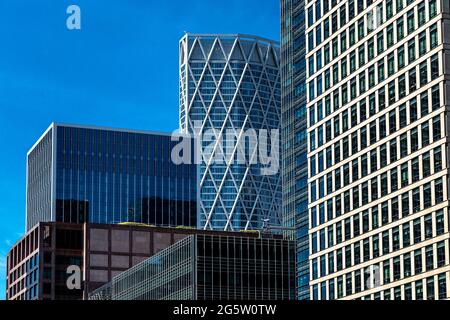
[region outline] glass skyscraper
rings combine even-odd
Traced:
[[[295,290],[295,245],[293,241],[278,239],[262,239],[243,234],[237,234],[232,236],[216,235],[191,235],[132,268],[113,278],[111,282],[95,291],[90,296],[89,300],[292,300],[296,299]]]
[[[198,193],[197,180],[197,167],[195,163],[176,165],[171,158],[172,149],[180,140],[172,141],[171,135],[157,133],[68,125],[52,124],[42,137],[30,151],[27,158],[27,230],[31,230],[39,221],[45,222],[56,221],[78,223],[88,222],[93,223],[107,223],[136,222],[159,226],[196,226]],[[194,157],[194,142],[186,137],[182,137],[192,144],[192,157]]]
[[[307,152],[307,120],[306,97],[306,69],[305,56],[306,52],[305,29],[305,0],[281,0],[281,54],[282,130],[282,155],[283,211],[283,226],[290,228],[296,228],[297,232],[287,231],[289,238],[297,240],[297,282],[298,296],[300,300],[309,300],[309,242],[308,231],[309,227],[308,204],[308,175]]]
[[[449,188],[448,110],[450,89],[449,84],[450,2],[441,0],[311,0],[306,4],[307,70],[308,148],[310,203],[311,279],[310,286],[312,299],[417,300],[449,299],[450,295]]]
[[[277,146],[279,142],[280,116],[280,101],[279,43],[257,37],[242,35],[201,35],[187,34],[180,40],[180,124],[182,132],[199,135],[202,153],[210,155],[213,160],[205,160],[200,162],[200,198],[198,223],[200,228],[211,230],[227,230],[231,231],[261,229],[266,219],[274,226],[281,226],[281,177],[277,168],[270,174],[262,174],[267,165],[262,163],[257,155],[261,152],[249,146],[252,138],[256,138],[259,143],[259,147],[267,145],[270,153],[273,139],[272,130],[277,132]],[[238,155],[243,150],[246,156],[244,162],[237,161]],[[266,129],[269,136],[264,142],[259,135]],[[279,153],[277,149],[275,161],[279,167]],[[214,161],[217,159],[225,159],[225,161]]]

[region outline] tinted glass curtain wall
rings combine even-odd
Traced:
[[[305,0],[281,0],[281,69],[282,115],[281,119],[282,127],[282,156],[283,212],[283,226],[290,228],[296,228],[296,232],[287,232],[288,238],[297,240],[297,273],[298,297],[302,300],[309,299],[309,244],[308,231],[309,227],[308,206],[308,178],[307,145],[306,76],[306,65],[305,60],[306,48],[305,25]]]
[[[27,229],[31,228],[40,221],[48,221],[104,223],[136,222],[160,226],[196,226],[197,202],[197,166],[193,164],[175,165],[171,159],[172,149],[179,141],[171,141],[170,134],[162,134],[53,124],[49,133],[35,146],[28,159],[27,218]],[[41,148],[47,152],[41,151],[37,157],[33,155]],[[52,137],[49,143],[48,135]]]

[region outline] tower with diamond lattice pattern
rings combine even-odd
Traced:
[[[270,174],[262,174],[262,169],[267,165],[262,163],[260,158],[261,152],[253,147],[252,138],[256,136],[259,149],[262,145],[260,137],[261,132],[279,132],[281,113],[279,54],[279,43],[269,40],[247,35],[202,35],[186,34],[180,41],[180,128],[183,133],[196,133],[204,156],[199,166],[200,178],[199,227],[204,229],[221,230],[259,230],[267,218],[272,226],[281,226],[281,177],[278,169]],[[272,134],[264,143],[269,151],[274,144]],[[278,149],[275,148],[277,162],[279,162]],[[238,156],[245,153],[245,161]]]

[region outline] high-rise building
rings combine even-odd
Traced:
[[[52,124],[29,152],[27,158],[27,231],[39,223],[53,221],[79,223],[87,222],[96,223],[138,222],[160,226],[196,226],[198,189],[197,184],[197,167],[194,162],[177,165],[172,159],[172,149],[181,141],[190,141],[193,159],[196,145],[187,137],[174,138],[169,134],[69,125]]]
[[[292,300],[296,299],[295,290],[295,242],[280,238],[262,239],[258,237],[258,233],[242,233],[236,232],[226,235],[215,232],[205,235],[193,235],[189,236],[114,278],[109,283],[90,294],[89,299],[94,300]]]
[[[310,282],[312,299],[352,299],[377,300],[446,299],[450,298],[449,215],[449,178],[448,121],[450,61],[450,5],[449,1],[433,0],[312,0],[306,4],[307,70],[308,148],[310,203],[311,280]]]
[[[281,127],[282,147],[281,151],[282,157],[283,213],[283,227],[296,229],[298,232],[286,231],[289,238],[297,240],[297,283],[298,299],[303,300],[309,300],[309,281],[310,277],[309,258],[309,246],[308,183],[307,142],[306,76],[306,69],[305,56],[306,52],[305,29],[305,0],[281,0],[281,95],[282,106]]]
[[[269,146],[269,153],[275,145],[274,140],[279,144],[280,112],[279,46],[276,42],[252,36],[242,35],[201,35],[187,34],[180,40],[180,126],[182,132],[196,134],[204,157],[200,164],[200,196],[198,224],[200,228],[231,231],[261,229],[267,218],[271,225],[281,226],[281,177],[278,170],[279,162],[278,148],[272,155],[273,159],[270,172],[263,173],[269,164],[261,162],[261,147]],[[257,140],[259,148],[252,148]]]

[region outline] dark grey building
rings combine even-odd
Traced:
[[[29,152],[27,158],[27,230],[33,228],[38,222],[53,221],[77,223],[103,223],[136,222],[161,226],[196,226],[198,189],[197,184],[197,167],[194,163],[177,165],[171,159],[172,148],[180,141],[173,141],[170,134],[70,125],[62,125],[53,123]],[[195,144],[190,140],[192,153]]]
[[[281,119],[282,135],[281,153],[282,165],[283,203],[283,226],[291,228],[296,228],[298,232],[289,232],[289,238],[297,240],[297,275],[298,297],[303,301],[309,299],[309,281],[310,277],[309,258],[309,241],[308,234],[309,226],[308,201],[307,127],[306,88],[306,65],[305,61],[306,49],[305,24],[305,0],[281,0],[281,87],[282,115]],[[319,108],[317,113],[320,119],[328,109]]]
[[[113,280],[90,295],[90,300],[245,300],[296,300],[295,283],[295,242],[281,239],[263,239],[256,237],[258,233],[237,233],[233,235],[191,235],[123,273],[113,278]]]

